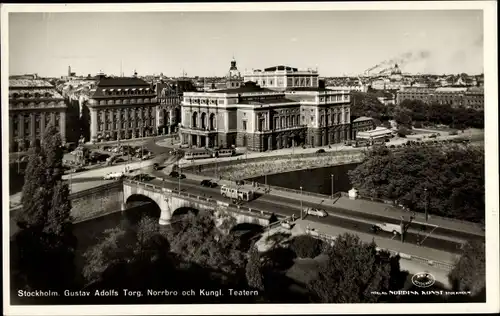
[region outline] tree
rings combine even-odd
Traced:
[[[397,123],[406,127],[411,127],[412,125],[412,118],[408,110],[402,109],[397,109],[394,118]]]
[[[208,268],[219,272],[224,281],[229,281],[233,282],[244,276],[245,261],[245,253],[239,250],[239,239],[233,234],[223,235],[216,227],[213,219],[207,214],[199,214],[195,216],[191,214],[178,222],[178,227],[169,233],[169,238],[171,245],[172,252],[181,255],[184,261],[196,263],[202,267]]]
[[[385,253],[381,254],[377,252],[375,243],[366,243],[361,241],[358,236],[347,234],[339,235],[333,246],[326,251],[329,260],[319,269],[318,278],[311,281],[307,286],[317,301],[324,303],[373,303],[385,298],[373,294],[372,291],[386,291],[395,289],[393,286],[398,283],[393,279],[399,277],[398,265],[393,261],[400,261],[398,257],[391,258]]]
[[[61,138],[54,126],[48,126],[42,140],[42,146],[31,149],[22,195],[23,209],[16,215],[16,220],[21,230],[13,237],[12,244],[15,253],[12,262],[13,270],[24,275],[22,284],[17,284],[20,288],[25,287],[43,289],[53,289],[70,288],[73,284],[75,271],[73,262],[76,240],[73,234],[70,214],[71,208],[68,186],[62,180],[62,159],[63,155]]]
[[[411,132],[408,128],[404,127],[400,127],[399,129],[398,127],[397,133],[399,137],[406,138],[406,136],[411,134]]]
[[[448,276],[453,289],[457,291],[471,291],[473,296],[484,293],[486,284],[486,270],[485,243],[477,241],[475,242],[467,242],[463,247],[461,256]]]
[[[313,258],[317,256],[321,253],[323,242],[318,239],[308,235],[301,235],[294,238],[291,242],[290,247],[295,253],[298,257],[305,258]]]
[[[441,147],[407,147],[396,152],[392,152],[386,149],[374,149],[368,152],[364,161],[353,170],[349,172],[350,181],[359,191],[361,195],[396,200],[414,211],[423,212],[427,206],[428,213],[463,220],[477,222],[484,221],[485,196],[484,159],[484,151],[471,146],[465,148],[449,145],[445,148]]]
[[[249,251],[248,261],[246,265],[246,277],[248,285],[252,287],[260,290],[264,290],[263,276],[262,273],[261,257],[256,247],[252,246]]]
[[[84,254],[86,261],[83,271],[87,283],[103,283],[111,286],[130,285],[148,287],[152,287],[161,276],[167,274],[173,270],[172,259],[169,253],[171,248],[165,235],[161,233],[159,225],[156,220],[150,217],[142,217],[135,229],[130,229],[120,226],[105,231],[103,239]]]
[[[388,114],[387,109],[377,98],[375,94],[359,92],[351,92],[351,116],[355,117],[359,117],[364,116],[371,117],[379,120],[386,119]]]

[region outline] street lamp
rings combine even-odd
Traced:
[[[301,204],[301,210],[300,217],[302,221],[303,218],[303,205],[302,196],[301,198],[300,202]],[[302,195],[302,188],[303,190],[302,186],[300,186],[301,194]]]
[[[335,175],[331,174],[331,198],[333,201],[334,189],[334,184],[333,179],[334,181],[334,176]]]
[[[179,162],[179,167],[178,182],[178,192],[180,196],[181,188],[181,183],[180,179],[181,181],[182,172],[181,167]]]
[[[428,199],[427,188],[424,188],[425,196],[425,221],[428,222]]]

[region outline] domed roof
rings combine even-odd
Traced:
[[[395,67],[392,69],[391,74],[402,74],[401,70],[399,69],[398,64],[395,64]]]

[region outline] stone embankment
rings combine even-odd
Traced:
[[[364,153],[358,152],[346,152],[344,153],[337,153],[333,155],[324,154],[307,157],[297,157],[291,156],[284,158],[283,156],[270,158],[264,161],[260,161],[252,162],[251,160],[245,163],[244,159],[240,164],[212,166],[209,167],[205,166],[201,171],[202,174],[209,176],[214,176],[232,180],[252,178],[268,174],[272,174],[288,172],[307,169],[310,169],[361,162],[364,157]]]

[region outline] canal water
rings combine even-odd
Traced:
[[[336,166],[303,170],[289,172],[256,177],[248,179],[249,181],[253,181],[264,184],[267,182],[268,185],[284,187],[286,188],[300,190],[300,186],[304,191],[329,195],[332,193],[332,174],[333,176],[333,192],[348,192],[352,187],[348,177],[348,171],[355,169],[360,164],[356,163],[351,164],[341,165]]]

